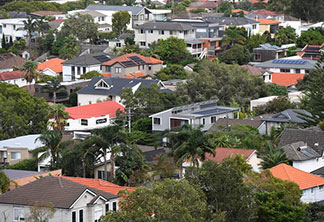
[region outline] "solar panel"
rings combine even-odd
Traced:
[[[286,59],[288,60],[282,59],[275,59],[277,60],[273,60],[272,63],[277,64],[298,64],[302,65],[306,64],[306,61],[302,60],[290,60]]]
[[[138,64],[141,64],[139,65],[144,64],[145,64],[145,61],[144,61],[140,58],[137,56],[131,56],[133,57],[129,57],[129,58]]]
[[[127,67],[136,66],[136,64],[132,61],[124,61],[120,63],[124,64],[123,65]]]
[[[110,60],[111,59],[107,56],[105,55],[101,55],[99,56],[94,56],[94,58],[101,62],[105,62]]]

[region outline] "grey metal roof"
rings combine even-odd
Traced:
[[[141,85],[142,86],[151,87],[152,84],[157,84],[160,82],[157,80],[135,79],[131,79],[115,77],[109,77],[111,78],[105,77],[94,77],[90,82],[87,87],[81,89],[76,93],[81,94],[102,95],[112,95],[112,96],[116,95],[120,95],[121,92],[123,88],[130,88],[140,83]],[[101,80],[102,79],[112,88],[108,89],[95,89],[95,84],[99,81]]]
[[[199,44],[204,42],[202,41],[197,40],[199,39],[186,39],[185,42],[191,44]]]
[[[39,134],[36,134],[32,135],[27,135],[9,139],[0,141],[0,149],[3,148],[9,147],[12,148],[27,148],[30,150],[32,150],[43,146],[44,144],[39,141],[40,140],[35,140],[41,135]]]
[[[237,26],[249,24],[259,24],[260,22],[250,19],[243,17],[221,17],[211,16],[207,16],[202,19],[207,22],[218,23],[221,25],[233,26]]]
[[[90,5],[85,9],[88,10],[92,10],[115,11],[128,11],[132,13],[132,15],[138,15],[144,8],[145,7],[135,6],[126,6],[108,5]]]
[[[308,115],[309,117],[313,116],[307,111],[302,109],[288,109],[276,114],[265,120],[267,122],[275,122],[290,123],[288,122],[297,123],[306,123],[305,117],[306,119]],[[304,115],[306,116],[303,116]]]
[[[9,180],[13,180],[26,177],[37,175],[42,173],[36,171],[20,170],[6,169],[2,169],[4,170],[0,170],[0,172],[3,172],[8,176]]]
[[[138,29],[153,30],[171,30],[182,31],[186,31],[194,29],[191,25],[183,24],[184,23],[173,22],[151,21],[138,26],[134,27],[134,29]]]
[[[254,64],[254,66],[264,68],[286,68],[303,69],[308,69],[306,70],[314,69],[317,62],[316,60],[299,60],[305,62],[304,64],[300,64],[292,63],[291,64],[287,63],[274,63],[275,60],[268,60],[270,61],[261,62],[263,63]],[[288,61],[288,59],[283,59],[286,60]]]
[[[94,10],[88,10],[86,11],[82,11],[77,13],[77,14],[86,15],[87,15],[87,14],[92,16],[93,17],[102,17],[106,15],[104,14]]]
[[[86,66],[100,64],[104,62],[107,61],[111,60],[113,57],[110,55],[103,53],[97,53],[95,54],[86,54],[73,59],[71,59],[62,63],[64,65],[72,64],[73,65],[82,65]],[[106,57],[105,61],[98,60],[97,58],[100,57],[104,57],[102,56],[106,56]]]
[[[287,158],[290,160],[296,161],[300,161],[318,158],[319,157],[321,157],[321,155],[315,151],[315,150],[308,146],[307,145],[305,142],[300,141],[290,144],[288,144],[282,147],[285,153]]]
[[[277,51],[280,50],[284,50],[282,49],[278,46],[269,44],[270,43],[266,43],[264,44],[260,44],[260,47],[255,49],[271,50]]]

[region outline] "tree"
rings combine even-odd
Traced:
[[[249,37],[247,43],[246,42],[246,47],[248,48],[250,52],[253,52],[253,49],[259,47],[261,43],[262,44],[267,43],[267,36],[265,35],[255,34],[257,35],[253,35]],[[271,36],[270,37],[271,39]]]
[[[125,191],[122,194],[123,201],[120,202],[121,210],[114,212],[110,211],[107,215],[102,217],[101,221],[106,222],[129,221],[145,221],[149,222],[158,221],[171,221],[186,222],[205,221],[205,216],[208,215],[206,208],[206,198],[202,192],[196,189],[185,180],[181,180],[177,181],[168,179],[162,182],[153,184],[153,188],[151,189],[144,187],[139,187],[134,191],[131,192]]]
[[[295,29],[289,26],[287,26],[287,27],[279,29],[275,34],[275,38],[274,36],[275,42],[279,45],[295,43],[296,41],[296,34]]]
[[[112,31],[118,36],[123,33],[127,30],[127,25],[131,24],[130,23],[131,16],[130,15],[128,12],[129,11],[118,11],[112,15]]]
[[[187,65],[182,63],[191,59],[192,57],[186,47],[186,45],[185,40],[174,37],[169,37],[169,38],[165,40],[161,39],[155,44],[151,45],[154,54],[157,54],[160,58],[162,60],[166,63],[171,64],[180,64]]]
[[[23,64],[23,71],[25,72],[24,77],[24,78],[29,84],[30,87],[32,85],[30,84],[34,81],[36,82],[38,79],[38,72],[36,71],[37,67],[37,65],[36,63],[31,61],[28,61]]]
[[[103,76],[97,71],[91,71],[86,73],[85,73],[81,75],[81,79],[92,79],[94,77],[99,76]]]
[[[319,203],[315,202],[316,203],[311,203],[306,206],[306,222],[319,222],[324,220],[324,205],[323,205]]]
[[[3,193],[7,192],[7,191],[10,186],[10,181],[6,174],[4,173],[6,172],[0,172],[0,192]]]
[[[296,40],[297,47],[301,47],[302,49],[305,45],[309,44],[310,45],[321,45],[324,41],[324,30],[321,28],[311,28],[301,34],[301,36]]]
[[[61,79],[58,77],[54,77],[56,78],[51,79],[46,85],[42,86],[41,91],[47,93],[53,94],[53,101],[55,105],[56,103],[57,93],[64,92],[66,92],[66,86],[62,85],[61,84]]]
[[[28,35],[28,50],[30,54],[31,52],[31,40],[33,32],[37,30],[37,25],[36,20],[35,20],[31,17],[27,18],[29,19],[23,21],[24,25],[24,28],[23,29],[27,31]]]
[[[230,27],[228,28],[227,28],[224,34],[225,34],[224,38],[222,39],[223,43],[228,45],[232,46],[236,44],[238,44],[242,45],[246,42],[247,38],[247,31],[244,29],[246,28]]]
[[[254,111],[256,115],[261,115],[267,113],[278,113],[287,109],[293,109],[297,108],[297,104],[290,102],[288,96],[280,96],[268,102],[264,105],[258,106],[254,108]]]
[[[65,112],[65,108],[64,105],[60,104],[57,104],[50,107],[50,115],[53,119],[53,121],[48,124],[54,129],[52,130],[56,130],[60,131],[64,130],[64,126],[66,125],[66,121],[68,118],[68,114],[69,113]]]
[[[161,154],[163,155],[159,156],[158,160],[154,166],[153,168],[154,174],[153,172],[153,177],[158,176],[163,180],[167,178],[171,178],[178,174],[177,173],[177,172],[179,168],[179,164],[177,163],[176,162],[173,157],[167,154]]]
[[[63,47],[59,49],[59,56],[63,59],[70,59],[77,55],[77,54],[79,51],[79,43],[77,39],[71,34],[64,38],[64,42]]]
[[[0,140],[31,134],[36,134],[41,133],[45,128],[46,130],[49,114],[49,107],[46,101],[42,98],[38,98],[33,96],[24,89],[12,84],[0,83]]]
[[[187,73],[183,67],[183,66],[175,64],[171,64],[166,67],[167,68],[162,68],[161,70],[157,72],[156,77],[161,80],[164,81],[174,79],[186,79],[187,77]]]
[[[276,148],[276,147],[269,143],[267,143],[265,148],[260,152],[260,156],[262,160],[260,165],[261,165],[263,169],[268,169],[273,167],[282,163],[284,163],[288,164],[289,162],[284,151],[280,148]]]
[[[6,49],[8,49],[6,42],[6,39],[4,34],[2,35],[1,44],[1,48]]]
[[[286,96],[288,95],[288,91],[286,87],[284,86],[278,85],[274,83],[272,83],[267,85],[268,95],[271,96]]]
[[[306,2],[305,2],[301,0],[295,0],[290,2],[289,7],[290,5],[289,12],[291,15],[301,19],[302,20],[310,22],[316,22],[323,21],[324,17],[322,13],[319,13],[324,10],[324,2],[323,0],[317,1],[319,0],[310,0]]]
[[[227,64],[237,64],[242,65],[247,64],[249,63],[251,59],[251,55],[248,49],[240,45],[234,45],[233,47],[220,54],[219,59],[220,62],[223,62]]]
[[[33,222],[47,222],[53,217],[56,210],[54,206],[51,202],[34,202],[32,207],[30,209],[30,214],[27,219],[28,221]]]
[[[17,163],[6,166],[6,169],[24,170],[31,171],[37,171],[38,169],[38,163],[37,158],[34,158],[30,159],[26,159],[22,160]]]

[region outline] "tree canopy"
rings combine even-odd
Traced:
[[[127,25],[131,24],[130,23],[131,15],[127,12],[129,11],[118,11],[112,15],[112,29],[116,36],[118,36],[123,33],[127,30]]]
[[[187,73],[183,67],[182,65],[175,64],[171,64],[166,67],[161,69],[161,70],[157,72],[156,77],[161,80],[164,81],[174,79],[186,79],[187,77]]]
[[[223,62],[227,64],[237,64],[242,65],[247,64],[249,63],[251,59],[251,55],[248,49],[242,46],[237,44],[238,45],[235,45],[231,48],[227,50],[220,54],[219,59],[220,62]]]

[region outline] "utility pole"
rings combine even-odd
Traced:
[[[129,129],[129,133],[131,133],[131,109],[129,106],[128,111],[128,123]]]

